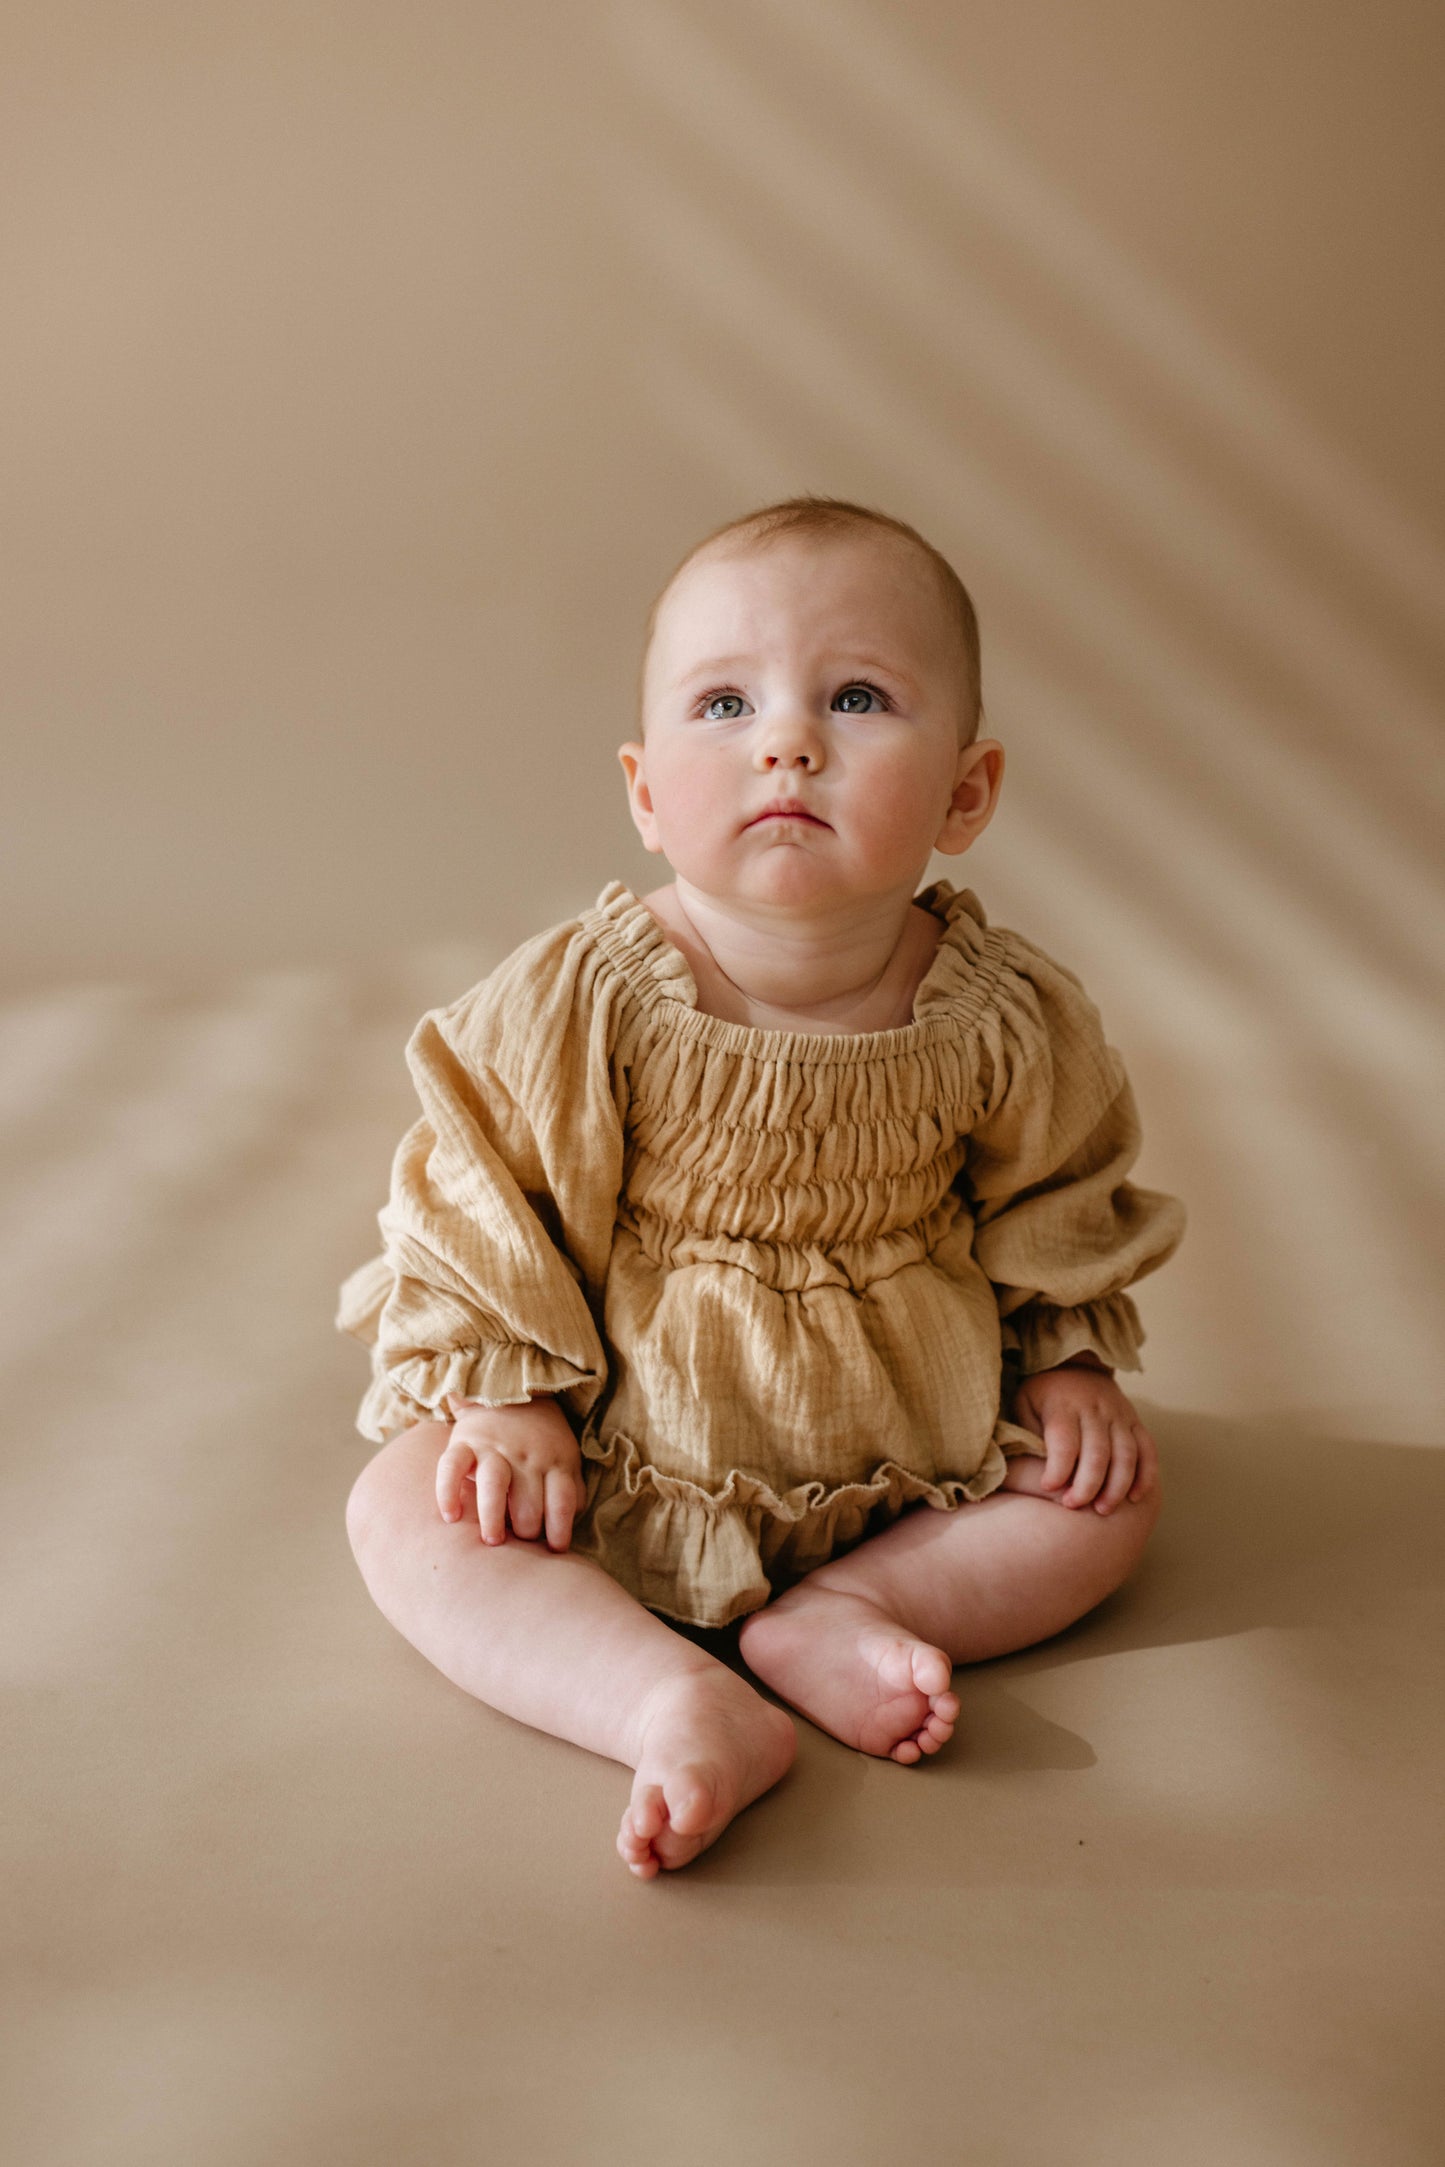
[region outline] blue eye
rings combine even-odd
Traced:
[[[865,681],[854,681],[840,691],[832,704],[839,712],[861,714],[877,711],[872,707],[853,704],[856,696],[861,695],[871,701],[877,702],[879,710],[887,706],[885,697],[877,687]]]
[[[716,720],[728,720],[739,719],[746,703],[742,696],[734,692],[720,692],[709,697],[702,709],[703,719]],[[730,705],[731,711],[726,713],[718,713],[714,710]]]

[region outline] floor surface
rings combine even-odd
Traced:
[[[891,2160],[1168,2167],[1435,2167],[1445,2102],[1439,2072],[1445,1453],[1289,1413],[1189,1412],[1164,1394],[1205,1272],[1213,1204],[1169,1318],[1141,1399],[1163,1445],[1167,1510],[1144,1570],[1113,1602],[1052,1644],[960,1676],[964,1714],[953,1750],[912,1771],[868,1760],[804,1726],[796,1770],[688,1873],[638,1885],[612,1853],[628,1774],[473,1704],[428,1669],[370,1607],[344,1543],[342,1502],[366,1449],[349,1429],[364,1362],[330,1327],[335,1282],[363,1253],[407,1090],[398,1047],[439,963],[366,987],[284,974],[175,995],[111,988],[17,1002],[6,1015],[4,1633],[10,1712],[3,2156],[27,2167],[275,2167],[489,2159],[868,2167]],[[1187,1102],[1163,1126],[1165,1160],[1191,1119]]]

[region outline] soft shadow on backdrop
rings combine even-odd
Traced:
[[[11,2099],[17,2158],[96,2163],[469,2157],[489,2129],[556,2157],[878,2161],[898,2126],[880,2068],[897,2068],[920,2157],[957,2158],[959,2045],[979,2158],[1327,2163],[1429,2160],[1440,2109],[1419,2027],[1441,1946],[1439,1875],[1419,1837],[1438,1795],[1442,1513],[1441,697],[1445,666],[1445,448],[1438,412],[1441,15],[1421,4],[1158,8],[856,0],[566,0],[551,9],[18,5],[1,30],[0,707],[7,749],[0,865],[0,1354],[6,1397],[4,1648],[18,1740]],[[1010,748],[1002,813],[969,859],[935,863],[1080,972],[1128,1059],[1146,1120],[1142,1177],[1189,1199],[1186,1248],[1140,1297],[1171,1504],[1145,1573],[1095,1620],[969,1681],[960,1752],[912,1786],[810,1734],[796,1775],[687,1881],[642,1906],[610,1874],[621,1774],[462,1703],[368,1611],[340,1536],[361,1357],[329,1330],[335,1281],[368,1253],[389,1150],[410,1109],[400,1048],[412,1018],[617,877],[657,878],[629,824],[613,748],[631,732],[639,624],[656,586],[698,533],[754,503],[803,487],[862,498],[912,520],[952,557],[980,604],[988,725]],[[548,2074],[553,2022],[572,2039],[571,2086]]]

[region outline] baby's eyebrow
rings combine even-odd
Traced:
[[[911,691],[917,692],[917,682],[907,671],[894,662],[859,654],[850,657],[850,661],[862,668],[876,671],[879,675],[892,676]]]
[[[733,655],[691,664],[674,680],[672,689],[678,689],[696,678],[724,674],[738,671],[752,660],[748,656]]]
[[[753,665],[754,658],[744,655],[728,655],[689,665],[673,682],[672,690],[677,691],[697,679],[738,673]],[[911,692],[917,693],[917,681],[896,663],[860,653],[852,653],[845,657],[840,665],[844,671],[856,667],[895,678]]]

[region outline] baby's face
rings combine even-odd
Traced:
[[[925,559],[893,535],[848,533],[825,538],[792,536],[755,549],[709,551],[682,571],[661,605],[643,682],[644,741],[620,748],[635,820],[649,848],[663,853],[682,883],[714,898],[804,910],[845,900],[912,894],[932,849],[965,849],[991,813],[999,755],[990,770],[990,741],[960,746],[967,695],[961,642]],[[768,813],[781,797],[812,818]]]

